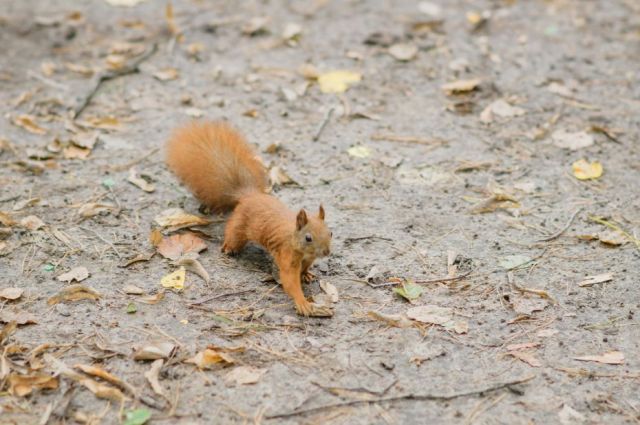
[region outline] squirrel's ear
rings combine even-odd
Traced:
[[[300,230],[307,224],[308,220],[306,212],[304,209],[301,209],[298,214],[296,220],[296,224],[297,230]]]
[[[322,220],[324,220],[325,216],[325,211],[322,205],[320,205],[319,208],[318,217]]]

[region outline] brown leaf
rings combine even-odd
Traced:
[[[0,322],[9,323],[15,321],[19,325],[36,324],[38,322],[35,316],[31,314],[24,311],[16,310],[18,311],[12,311],[5,309],[0,312]]]
[[[119,210],[115,205],[108,203],[99,203],[89,202],[81,205],[78,211],[78,214],[83,217],[87,218],[95,216],[104,212],[110,212]]]
[[[158,303],[159,302],[164,299],[165,294],[164,290],[162,290],[155,294],[156,295],[151,295],[143,297],[137,299],[137,301],[142,303],[147,304],[153,305]]]
[[[94,70],[90,67],[83,65],[71,63],[65,63],[65,67],[70,71],[78,74],[85,77],[90,77],[94,74]]]
[[[16,224],[17,224],[17,222],[11,218],[11,216],[7,213],[0,211],[0,223],[1,225],[10,227]]]
[[[118,266],[122,268],[125,268],[135,263],[139,262],[148,261],[154,256],[156,252],[152,251],[153,252],[140,253],[133,257],[123,261]]]
[[[36,216],[33,215],[22,218],[20,221],[20,225],[25,228],[31,231],[36,231],[44,227],[46,224],[39,218]]]
[[[159,382],[159,374],[164,364],[164,359],[156,359],[152,364],[150,368],[144,375],[154,392],[159,395],[165,397],[165,392]]]
[[[79,159],[83,160],[88,158],[92,150],[72,145],[68,145],[63,150],[63,155],[65,159]]]
[[[150,193],[155,191],[155,187],[145,179],[137,175],[136,169],[132,167],[129,171],[128,181],[141,189],[146,192]]]
[[[270,169],[268,174],[270,182],[272,187],[275,187],[287,185],[291,185],[300,186],[297,182],[292,179],[281,167],[275,166]]]
[[[158,252],[164,257],[173,260],[177,260],[183,255],[191,252],[198,253],[207,248],[207,247],[203,240],[190,231],[182,234],[173,235],[163,239],[157,247]]]
[[[459,80],[443,85],[442,88],[446,93],[448,95],[453,95],[467,93],[476,90],[483,80],[476,78],[475,79]]]
[[[235,361],[229,354],[221,352],[211,348],[207,348],[197,354],[193,357],[189,359],[185,360],[185,363],[191,363],[196,365],[200,369],[208,369],[212,367],[217,364],[229,365],[235,363]]]
[[[70,283],[74,281],[79,282],[89,277],[90,275],[86,267],[80,266],[81,267],[76,267],[65,273],[58,276],[57,279],[62,282]]]
[[[406,312],[408,318],[424,323],[443,325],[452,320],[453,312],[451,308],[436,306],[438,305],[424,305],[411,308]]]
[[[13,119],[13,124],[22,128],[29,132],[34,134],[43,135],[47,133],[47,130],[39,126],[35,121],[35,117],[26,114],[22,114]]]
[[[118,387],[131,393],[132,394],[136,393],[135,389],[129,384],[121,379],[103,369],[96,366],[90,365],[80,364],[76,364],[73,368],[78,369],[87,374],[98,377]],[[107,394],[116,394],[109,391],[108,390]],[[111,398],[109,397],[102,397],[105,398]]]
[[[25,396],[31,393],[35,390],[52,389],[58,389],[58,379],[50,375],[42,373],[37,373],[29,375],[20,375],[12,372],[8,377],[9,393],[16,396],[21,397]]]
[[[92,392],[96,397],[120,402],[124,400],[125,398],[124,394],[118,389],[114,387],[101,383],[89,378],[84,378],[80,380],[79,379],[79,383],[84,386]]]
[[[165,359],[171,356],[176,348],[175,344],[169,341],[152,341],[137,349],[136,350],[133,355],[134,360],[150,360]]]
[[[387,314],[376,311],[370,311],[366,314],[373,319],[378,320],[384,322],[388,325],[400,328],[404,328],[413,326],[413,322],[405,315],[397,314]]]
[[[339,300],[339,294],[337,288],[332,284],[327,281],[321,280],[319,284],[320,288],[328,295],[332,303],[337,303]]]
[[[206,283],[210,283],[210,277],[208,273],[197,259],[198,254],[194,252],[191,252],[180,257],[176,264],[182,266],[187,270],[200,276]]]
[[[14,333],[17,328],[17,322],[13,321],[11,321],[6,324],[0,331],[0,346],[6,340]]]
[[[208,219],[202,217],[186,213],[186,212],[179,208],[173,208],[164,211],[154,218],[154,221],[163,228],[168,228],[172,231],[187,227],[207,225],[212,222]]]
[[[625,357],[623,353],[619,351],[609,351],[599,355],[590,355],[578,357],[574,357],[574,360],[595,362],[614,365],[619,365],[624,364]]]
[[[100,294],[91,288],[85,286],[80,284],[73,284],[75,285],[70,285],[64,288],[55,296],[49,298],[47,302],[50,306],[61,302],[72,301],[76,301],[88,299],[91,300],[97,300],[100,298]]]
[[[8,287],[10,288],[5,288],[1,290],[0,291],[0,299],[4,299],[13,301],[21,297],[24,291],[23,289],[14,287]]]

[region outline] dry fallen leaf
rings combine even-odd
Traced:
[[[517,314],[526,315],[528,316],[537,311],[542,311],[549,305],[547,301],[541,299],[527,298],[517,298],[512,301],[512,306],[514,310]]]
[[[52,305],[62,302],[71,301],[76,301],[88,299],[91,300],[97,300],[100,298],[100,294],[93,289],[80,284],[73,284],[75,285],[70,285],[64,288],[56,295],[48,299],[47,304]]]
[[[510,118],[520,116],[525,114],[527,112],[522,108],[513,106],[503,99],[498,99],[490,104],[484,109],[480,115],[481,122],[485,123],[489,123],[493,122],[493,117],[496,116],[503,118]]]
[[[235,361],[229,354],[221,352],[211,348],[207,348],[197,354],[193,357],[189,359],[185,360],[185,363],[191,363],[196,365],[200,369],[208,369],[212,367],[217,364],[229,365],[234,363]]]
[[[613,230],[606,230],[600,233],[594,238],[599,240],[603,244],[611,246],[620,246],[625,244],[629,242],[624,235],[617,231]]]
[[[288,175],[280,166],[275,166],[270,169],[268,174],[270,182],[272,187],[277,187],[287,185],[292,185],[299,186],[299,184]]]
[[[370,311],[366,314],[373,319],[385,322],[387,325],[402,328],[410,327],[413,326],[413,322],[405,315],[399,314],[387,314],[376,311]]]
[[[328,295],[332,303],[337,303],[339,300],[339,294],[337,288],[332,284],[327,281],[323,280],[321,280],[319,284],[320,288]]]
[[[20,397],[26,396],[35,390],[50,389],[57,389],[59,383],[57,378],[47,374],[41,373],[37,373],[30,375],[20,375],[16,373],[11,373],[8,377],[7,381],[8,383],[8,390],[10,394]]]
[[[86,218],[89,218],[105,212],[117,211],[119,209],[115,205],[108,203],[99,203],[89,202],[91,203],[86,203],[80,206],[78,212],[79,215]]]
[[[601,163],[597,161],[592,162],[588,162],[584,159],[580,159],[572,164],[572,168],[574,175],[577,179],[582,180],[596,179],[602,176],[603,172],[603,168]]]
[[[196,252],[191,252],[185,254],[180,257],[176,263],[177,265],[182,266],[187,270],[196,274],[202,278],[207,284],[210,283],[210,277],[208,273],[197,259],[198,255]]]
[[[84,386],[92,392],[96,397],[110,400],[120,402],[124,400],[125,398],[124,394],[118,389],[114,387],[101,383],[89,378],[83,378],[79,380],[80,384]]]
[[[599,355],[590,355],[578,357],[574,357],[573,360],[596,362],[605,364],[618,365],[624,364],[625,357],[623,353],[619,351],[609,351]]]
[[[10,288],[5,288],[1,290],[0,291],[0,299],[13,300],[15,300],[21,297],[24,291],[23,289],[14,287],[8,287]]]
[[[208,248],[207,247],[204,241],[193,233],[187,232],[167,237],[162,239],[162,240],[157,247],[158,252],[164,257],[175,261],[185,254],[193,252],[198,253]]]
[[[154,218],[155,222],[162,227],[172,230],[176,230],[187,227],[207,225],[211,223],[211,221],[203,217],[198,216],[186,213],[186,212],[179,208],[173,208],[164,211]]]
[[[359,158],[366,158],[370,156],[371,154],[371,149],[366,146],[361,145],[357,145],[352,147],[347,150],[348,154],[354,157]]]
[[[33,216],[28,216],[21,219],[20,221],[20,225],[25,228],[31,231],[35,231],[40,229],[44,227],[46,225],[45,224],[41,219],[36,216],[31,215]]]
[[[403,43],[397,43],[389,47],[388,52],[392,57],[399,61],[409,61],[413,59],[417,56],[418,50],[417,46],[413,44]]]
[[[159,382],[159,374],[164,364],[164,359],[157,359],[152,363],[150,368],[144,375],[154,392],[159,395],[164,397],[165,395],[164,389],[162,387]]]
[[[150,360],[165,359],[171,356],[175,349],[176,349],[176,345],[174,343],[167,341],[152,341],[139,348],[134,351],[133,358],[135,360]]]
[[[459,80],[442,85],[442,90],[448,95],[453,95],[467,93],[476,90],[483,80],[476,78],[475,79]]]
[[[165,295],[164,290],[162,290],[155,294],[156,295],[151,295],[139,298],[136,300],[139,302],[147,304],[154,305],[163,300]]]
[[[126,285],[122,290],[125,294],[134,295],[142,295],[144,294],[144,290],[134,285]]]
[[[179,77],[179,73],[177,69],[175,68],[164,68],[166,69],[159,70],[153,73],[153,77],[161,81],[168,81],[177,79]]]
[[[136,255],[135,256],[125,260],[118,265],[119,267],[124,268],[128,267],[131,265],[139,262],[148,261],[155,255],[155,251],[151,251],[153,252],[140,253]]]
[[[155,191],[155,186],[150,183],[146,180],[138,175],[134,167],[132,167],[129,171],[128,181],[141,189],[146,192],[150,193]]]
[[[260,379],[267,371],[267,369],[258,368],[250,366],[237,366],[227,374],[224,379],[227,384],[234,385],[246,385],[253,384],[257,383]]]
[[[409,318],[420,322],[439,325],[443,325],[452,320],[453,315],[453,311],[451,308],[436,306],[438,305],[424,305],[410,308],[406,313]]]
[[[47,130],[39,126],[35,121],[35,117],[26,114],[22,114],[13,119],[13,124],[22,128],[29,132],[34,134],[43,135],[47,133]]]
[[[18,311],[11,311],[5,308],[4,310],[0,311],[0,322],[7,323],[16,322],[17,325],[37,324],[38,322],[35,316],[31,314],[24,311],[16,310]]]
[[[345,70],[338,70],[320,74],[317,78],[320,89],[323,93],[343,93],[352,85],[361,81],[362,75],[356,72]]]
[[[88,66],[78,64],[70,63],[65,63],[65,67],[70,71],[85,77],[91,77],[94,73],[94,69]]]
[[[74,281],[79,282],[89,277],[90,275],[86,267],[80,266],[81,267],[76,267],[65,273],[58,276],[57,279],[60,281],[70,283]]]
[[[577,132],[570,132],[564,129],[561,129],[554,132],[551,136],[552,143],[556,146],[574,151],[580,149],[590,146],[594,143],[593,137],[588,133],[583,131]]]
[[[136,393],[135,389],[129,384],[117,377],[103,369],[94,365],[76,364],[74,368],[78,369],[87,374],[98,377],[116,386],[133,394]],[[104,398],[110,398],[109,396]],[[103,391],[106,389],[102,389]]]
[[[257,17],[253,17],[242,26],[242,33],[248,36],[254,36],[260,33],[266,32],[267,28],[266,28],[271,19],[267,16],[261,16]]]
[[[168,274],[161,278],[161,284],[164,288],[175,289],[176,291],[180,291],[184,289],[184,285],[186,277],[186,272],[185,267],[181,266],[178,270]]]
[[[613,273],[606,273],[604,274],[588,276],[583,280],[578,283],[578,286],[582,287],[593,286],[591,285],[607,282],[613,280]]]

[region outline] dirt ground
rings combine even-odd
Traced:
[[[147,409],[151,423],[514,424],[640,423],[640,286],[640,151],[640,4],[636,0],[350,1],[172,1],[172,18],[166,2],[144,1],[131,8],[102,1],[23,1],[0,2],[0,223],[0,321],[19,325],[0,337],[0,424],[121,423],[133,409]],[[185,290],[162,292],[161,279],[178,267],[161,256],[120,268],[125,259],[153,250],[148,239],[156,216],[172,207],[199,215],[199,204],[165,167],[162,148],[172,128],[195,117],[230,120],[254,144],[268,167],[279,166],[298,184],[275,187],[275,194],[293,208],[324,206],[334,237],[331,256],[313,266],[316,276],[339,290],[333,318],[300,318],[274,279],[270,257],[255,246],[232,259],[220,254],[223,217],[200,229],[208,248],[198,258],[212,282],[187,271]],[[85,267],[91,275],[79,283],[98,292],[100,299],[50,301],[68,285],[57,278],[75,267]],[[134,360],[132,352],[158,340],[175,347],[159,370],[159,395],[146,379],[152,361]],[[323,93],[314,77],[335,70],[350,70],[363,78],[342,93]],[[206,371],[184,362],[209,346],[245,348]],[[130,384],[119,389],[98,378],[64,369],[62,365],[96,365]],[[589,180],[577,179],[571,164],[581,159],[600,162],[604,173]],[[88,97],[101,74],[108,76],[76,119],[70,113]],[[127,180],[132,169],[156,189],[148,193]],[[412,280],[424,290],[410,304],[393,289],[415,290]],[[323,298],[318,280],[304,288],[308,295]],[[249,373],[248,384],[233,381],[242,372]],[[143,295],[127,294],[129,284],[141,288]],[[138,72],[121,72],[139,60]]]

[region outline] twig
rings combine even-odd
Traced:
[[[375,134],[370,136],[371,140],[380,141],[386,141],[407,143],[414,144],[426,145],[435,147],[445,145],[447,144],[447,141],[440,139],[424,139],[419,137],[411,136],[405,136],[390,134]]]
[[[426,280],[414,280],[413,283],[418,284],[428,284],[444,282],[449,282],[459,280],[464,278],[470,275],[474,270],[470,270],[459,276],[451,277],[441,278]],[[370,287],[375,288],[390,286],[394,286],[403,282],[399,280],[397,281],[390,281],[377,284],[372,284],[374,283],[367,282]]]
[[[92,229],[83,226],[79,226],[81,229],[91,233],[95,235],[99,239],[105,243],[110,246],[111,250],[112,249],[119,259],[123,259],[121,254],[118,250],[113,243],[106,239],[102,236],[96,231]]]
[[[323,120],[316,131],[313,137],[313,141],[317,141],[320,138],[321,134],[330,120],[335,108],[335,107],[332,106],[327,112]]]
[[[634,243],[640,251],[640,240],[639,240],[615,224],[608,221],[601,217],[589,216],[589,219],[592,221],[605,226],[621,234]]]
[[[567,222],[563,228],[562,228],[558,231],[544,238],[536,240],[536,242],[546,242],[555,239],[561,235],[569,228],[576,217],[582,210],[582,208],[577,209]]]
[[[311,408],[295,410],[291,412],[268,415],[264,417],[267,419],[285,418],[302,415],[334,408],[364,404],[369,404],[410,400],[419,401],[446,401],[458,398],[485,394],[493,392],[530,381],[536,377],[536,375],[529,375],[529,376],[506,382],[492,385],[485,388],[443,395],[435,394],[417,394],[411,393],[403,395],[377,398],[366,400],[353,400],[323,405]]]
[[[242,294],[256,291],[253,289],[248,289],[250,290],[245,290],[234,292],[225,293],[213,296],[203,298],[189,304],[190,306],[194,306],[203,304],[213,300],[229,296]]]
[[[100,88],[103,83],[110,80],[123,76],[139,72],[139,65],[151,57],[157,50],[157,44],[156,43],[132,63],[124,68],[113,71],[108,71],[100,74],[97,78],[94,86],[75,109],[74,112],[74,119],[77,119],[90,103],[92,99]]]
[[[150,151],[142,156],[136,159],[121,165],[115,165],[107,167],[109,171],[122,171],[126,170],[143,161],[158,152],[160,148],[155,148]]]

